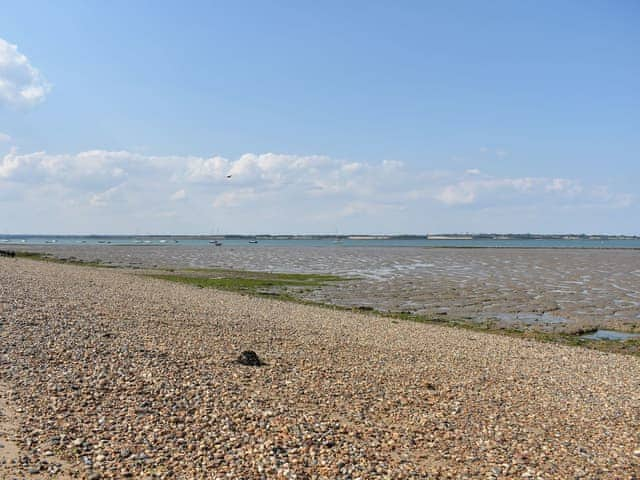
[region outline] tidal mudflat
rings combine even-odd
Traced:
[[[0,478],[149,478],[172,479],[265,478],[520,478],[637,478],[640,473],[640,358],[414,322],[398,322],[379,316],[310,306],[165,281],[121,270],[68,265],[17,258],[0,258],[0,382],[3,386],[0,407],[8,417],[0,425],[0,444],[11,446],[0,464]],[[244,350],[254,350],[264,364],[246,367],[236,360]]]
[[[488,323],[496,328],[511,328],[558,333],[573,333],[601,328],[633,332],[640,329],[640,250],[594,249],[405,248],[387,247],[252,247],[121,246],[59,245],[28,248],[67,258],[72,257],[87,261],[99,259],[107,264],[134,267],[207,268],[331,274],[353,277],[354,281],[326,285],[305,294],[305,299],[349,307],[362,307],[391,312],[402,312],[433,317],[454,318],[476,323]]]

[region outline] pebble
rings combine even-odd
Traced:
[[[263,364],[261,360],[255,352],[251,350],[247,350],[242,352],[238,358],[238,363],[249,366],[259,366]]]

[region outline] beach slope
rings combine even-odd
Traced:
[[[19,447],[0,450],[0,478],[60,478],[57,463],[69,478],[373,478],[634,478],[640,475],[640,359],[463,330],[259,298],[166,282],[117,270],[0,258],[0,382],[4,385],[2,406],[6,428],[0,429],[0,444]],[[243,350],[254,350],[266,364],[254,367],[235,361]]]

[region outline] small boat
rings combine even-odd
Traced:
[[[222,244],[223,243],[217,240],[209,240],[209,243],[214,245],[217,246],[221,246]]]
[[[249,240],[248,243],[251,244],[257,244],[258,242],[258,240]]]

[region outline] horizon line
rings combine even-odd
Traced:
[[[431,236],[436,237],[484,237],[491,236],[495,237],[522,236],[549,237],[627,237],[640,238],[640,234],[620,233],[577,233],[573,232],[563,233],[545,233],[527,232],[523,233],[511,232],[507,233],[497,232],[446,232],[424,233],[338,233],[330,232],[328,233],[1,233],[0,237],[19,237],[23,236],[38,237],[156,237],[227,237],[231,236],[242,237],[307,237],[311,236],[322,237],[338,237],[342,238],[353,237],[414,237],[427,238]]]

